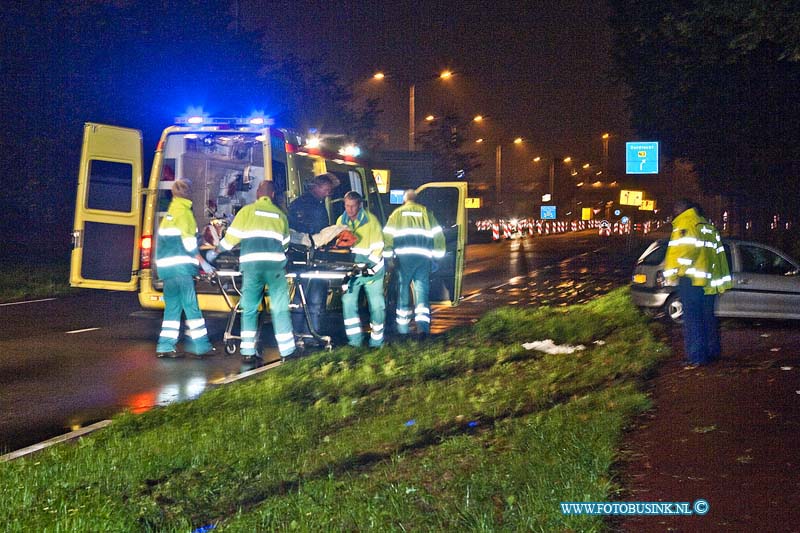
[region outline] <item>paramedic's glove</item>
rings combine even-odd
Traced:
[[[343,230],[339,235],[336,242],[336,247],[347,248],[352,247],[356,242],[356,237],[351,231],[347,230]]]
[[[200,267],[203,272],[207,274],[211,274],[215,272],[216,270],[207,260],[203,259],[201,259],[200,263]],[[214,252],[209,252],[212,253]]]
[[[213,263],[217,258],[219,254],[216,249],[214,249],[207,252],[205,258],[207,262],[208,263]]]

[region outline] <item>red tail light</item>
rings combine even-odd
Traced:
[[[141,243],[140,264],[140,269],[149,269],[151,266],[152,237],[153,236],[148,235],[144,235],[141,239]]]

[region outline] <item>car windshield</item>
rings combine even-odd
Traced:
[[[662,263],[664,260],[667,248],[666,242],[659,241],[650,245],[649,251],[646,251],[638,261],[636,264],[650,266],[656,266]]]

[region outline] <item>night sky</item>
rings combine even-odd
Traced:
[[[480,113],[488,120],[465,135],[484,165],[468,178],[489,183],[494,175],[494,150],[498,144],[509,147],[503,154],[503,174],[540,179],[547,168],[530,164],[533,156],[574,158],[599,163],[602,151],[601,132],[611,132],[610,159],[622,158],[623,141],[630,136],[622,89],[609,76],[611,35],[605,3],[574,0],[527,2],[319,2],[186,0],[153,4],[128,0],[87,0],[63,3],[11,1],[0,13],[0,70],[5,78],[0,86],[0,111],[6,124],[13,124],[0,139],[0,170],[6,185],[0,192],[4,220],[34,219],[58,244],[65,240],[60,230],[70,225],[83,122],[101,122],[143,130],[145,162],[149,161],[161,130],[192,106],[209,104],[210,113],[225,108],[225,116],[246,115],[258,107],[269,113],[279,98],[253,83],[263,59],[262,49],[241,30],[256,30],[264,36],[266,57],[274,59],[294,54],[338,73],[360,98],[380,97],[383,113],[379,127],[389,149],[406,149],[408,130],[408,86],[417,83],[417,131],[424,129],[423,116],[453,111],[467,118]],[[434,78],[442,69],[452,69],[456,77],[446,82]],[[379,69],[388,77],[380,84],[370,78]],[[511,140],[521,135],[527,142],[511,149]],[[488,141],[481,146],[470,142],[479,136]],[[228,14],[237,13],[238,26]]]
[[[492,118],[490,137],[503,143],[519,135],[532,140],[531,150],[598,158],[601,151],[600,133],[609,131],[623,137],[628,135],[628,122],[620,86],[613,81],[609,72],[611,39],[605,3],[574,0],[522,2],[447,2],[260,2],[253,0],[240,0],[240,17],[251,27],[264,30],[272,51],[289,50],[323,61],[349,81],[364,81],[356,86],[361,94],[383,97],[385,120],[381,128],[388,130],[392,147],[405,148],[407,132],[407,88],[410,82],[425,80],[448,67],[458,74],[445,88],[440,80],[424,81],[417,85],[417,119],[451,108],[469,116],[478,112]],[[369,78],[378,69],[390,76],[382,87]]]

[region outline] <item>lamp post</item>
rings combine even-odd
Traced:
[[[502,188],[502,143],[498,143],[495,148],[495,167],[496,193],[498,205],[503,203]],[[522,144],[524,141],[522,137],[518,137],[513,140],[513,144],[518,145]],[[482,142],[482,139],[478,140]]]
[[[408,133],[408,151],[415,151],[416,123],[415,102],[416,82],[411,82],[409,86],[408,101],[408,108],[409,112],[408,117],[409,122]],[[452,78],[454,72],[446,70],[439,74],[438,79],[446,80]],[[378,72],[372,76],[374,80],[384,80],[386,76],[383,72]]]
[[[601,137],[603,142],[602,168],[602,172],[607,172],[608,158],[608,145],[610,134],[608,133],[603,133]]]

